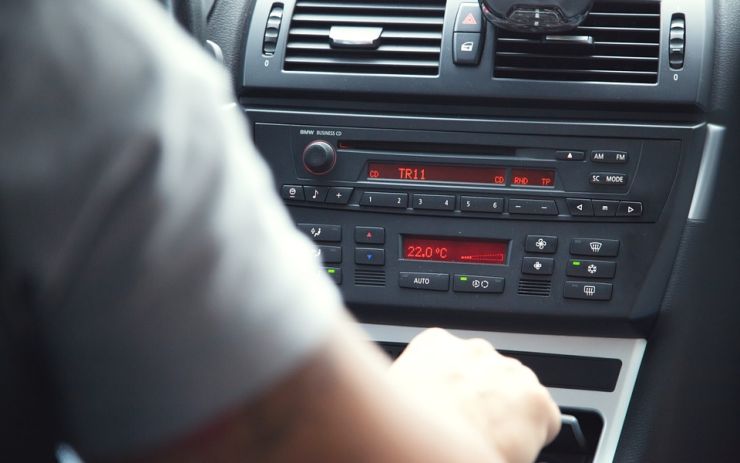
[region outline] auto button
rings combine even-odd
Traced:
[[[400,272],[399,279],[399,283],[400,287],[404,288],[428,290],[441,291],[449,291],[449,274],[439,273]]]

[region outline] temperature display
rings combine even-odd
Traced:
[[[508,241],[473,239],[456,239],[414,236],[404,236],[402,242],[404,259],[464,263],[493,264],[506,264]]]
[[[551,170],[516,169],[512,169],[512,175],[511,186],[518,186],[541,187],[553,187],[555,179],[555,172]]]
[[[474,166],[438,165],[430,164],[408,164],[380,163],[370,162],[368,168],[368,179],[399,180],[426,182],[451,182],[502,185],[506,184],[505,168]]]

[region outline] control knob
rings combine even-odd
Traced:
[[[305,169],[309,172],[315,175],[322,175],[331,171],[335,166],[337,158],[336,151],[332,145],[325,141],[318,140],[310,143],[305,147],[302,156]]]

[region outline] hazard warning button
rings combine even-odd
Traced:
[[[478,3],[469,3],[465,2],[460,4],[457,15],[454,32],[481,32],[483,25],[482,13]]]

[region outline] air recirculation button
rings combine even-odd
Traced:
[[[263,54],[267,56],[271,56],[275,54],[284,11],[284,5],[281,3],[274,3],[269,14],[266,25],[263,42]]]

